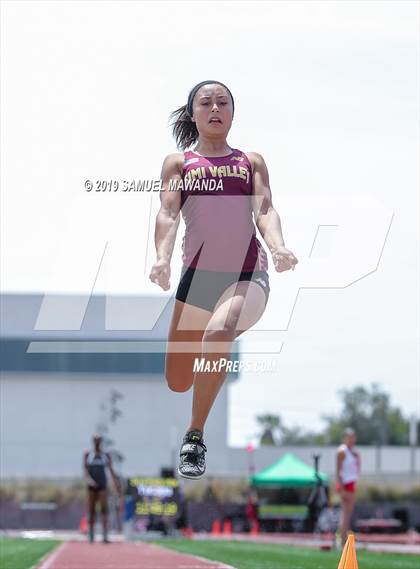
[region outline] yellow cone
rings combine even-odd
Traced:
[[[355,539],[353,533],[349,533],[348,537],[343,549],[341,558],[339,564],[338,569],[358,569],[357,557],[356,556]]]

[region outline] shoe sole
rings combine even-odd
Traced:
[[[205,472],[202,474],[195,476],[189,476],[183,473],[178,469],[178,474],[182,477],[188,479],[194,480],[202,478],[204,476]]]

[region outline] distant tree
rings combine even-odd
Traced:
[[[360,385],[348,390],[342,389],[339,393],[342,399],[342,408],[338,415],[327,415],[322,417],[327,424],[325,431],[325,442],[331,444],[337,444],[341,441],[343,430],[350,425],[356,430],[358,444],[371,445],[377,444],[384,445],[403,445],[408,444],[409,430],[409,422],[403,415],[400,409],[391,405],[390,396],[374,383],[368,388]]]
[[[259,439],[260,437],[260,445],[275,446],[280,442],[281,432],[281,420],[279,416],[270,414],[264,414],[256,417],[257,422],[260,427]]]
[[[300,427],[296,426],[290,428],[283,426],[281,430],[281,445],[321,445],[325,444],[325,435],[322,433],[317,433],[309,431],[306,431]]]
[[[115,469],[118,470],[124,460],[124,455],[114,447],[114,441],[110,436],[110,426],[116,422],[122,415],[122,411],[118,407],[118,401],[124,397],[119,391],[112,389],[109,394],[106,401],[100,404],[100,413],[101,417],[96,425],[96,432],[102,436],[103,440],[103,449],[110,453]]]
[[[279,415],[267,414],[256,416],[260,429],[258,435],[261,445],[312,445],[337,444],[341,442],[344,429],[349,426],[353,427],[356,431],[358,443],[369,445],[407,445],[409,441],[410,422],[398,407],[392,405],[388,394],[381,389],[376,383],[367,388],[361,385],[338,391],[343,403],[337,415],[324,415],[323,419],[327,424],[324,430],[320,432],[313,432],[298,426],[287,427],[283,423]],[[420,439],[420,420],[416,424],[418,432],[418,442]]]
[[[285,426],[279,415],[266,414],[255,417],[260,427],[260,431],[257,436],[260,438],[260,445],[274,446],[285,445],[320,445],[325,444],[325,436],[322,432],[318,433],[305,430],[298,426],[294,426],[290,428]]]

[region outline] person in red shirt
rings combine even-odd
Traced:
[[[354,448],[356,441],[356,433],[352,428],[348,428],[344,431],[342,444],[338,447],[336,455],[336,490],[340,495],[342,507],[340,521],[340,533],[342,545],[346,542],[351,523],[351,519],[355,504],[356,488],[357,480],[359,479],[361,466],[360,455]]]

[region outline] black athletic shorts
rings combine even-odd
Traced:
[[[181,277],[176,294],[176,299],[212,312],[223,292],[231,285],[240,281],[252,281],[257,283],[264,291],[266,298],[265,303],[267,304],[270,290],[269,281],[269,276],[267,271],[257,270],[253,272],[244,271],[240,273],[236,272],[226,272],[210,271],[183,266]]]
[[[90,494],[91,492],[94,493],[101,491],[107,490],[107,485],[102,485],[92,486],[88,485],[87,488]]]

